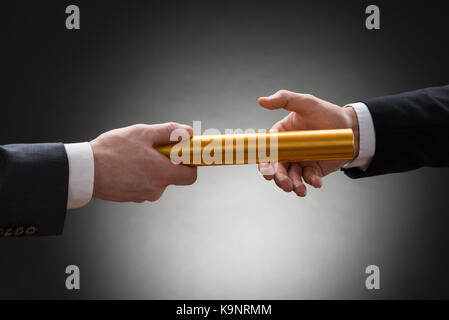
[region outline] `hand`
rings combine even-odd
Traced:
[[[324,101],[309,94],[301,94],[283,90],[281,90],[268,97],[262,97],[257,100],[262,107],[272,110],[282,108],[292,112],[272,127],[272,131],[314,130],[321,129],[332,129],[349,128],[353,129],[355,144],[355,159],[358,155],[359,145],[359,134],[357,117],[352,107],[343,108],[329,102]],[[277,186],[287,192],[295,191],[298,196],[304,197],[307,190],[303,180],[308,184],[319,189],[322,185],[322,177],[340,169],[348,160],[327,160],[325,161],[291,162],[285,162],[279,163],[277,169],[274,173],[269,163],[259,164],[259,170],[264,175],[265,179],[270,180],[274,179]]]
[[[155,201],[159,199],[168,185],[189,185],[195,183],[197,176],[197,168],[180,165],[175,165],[166,157],[153,148],[153,145],[170,143],[170,133],[176,129],[185,129],[190,137],[193,133],[193,129],[188,126],[175,123],[164,123],[166,124],[146,125],[140,124],[114,130],[104,133],[90,142],[94,157],[94,171],[95,171],[93,196],[101,199],[122,202],[126,201],[141,202],[146,200]]]

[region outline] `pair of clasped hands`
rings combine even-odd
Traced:
[[[197,168],[174,163],[168,158],[156,150],[154,146],[174,142],[170,140],[171,132],[177,129],[185,129],[192,137],[193,129],[189,126],[171,122],[169,123],[149,125],[139,124],[106,132],[90,142],[94,157],[94,185],[93,196],[101,199],[122,202],[130,201],[134,202],[157,201],[161,196],[168,185],[191,185],[197,180]],[[259,104],[266,109],[274,110],[282,108],[291,112],[287,116],[275,124],[271,129],[279,131],[333,129],[349,128],[353,129],[355,140],[355,158],[358,154],[358,119],[352,107],[343,108],[308,94],[302,94],[281,90],[268,97],[262,97],[258,99]],[[274,180],[277,186],[286,192],[295,192],[299,197],[304,197],[307,192],[306,183],[318,189],[322,186],[322,178],[330,173],[339,170],[348,160],[327,160],[325,161],[293,162],[282,162],[278,164],[276,170],[272,170],[272,164],[259,164],[259,170],[266,180]]]

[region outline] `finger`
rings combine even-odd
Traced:
[[[274,179],[277,186],[282,189],[286,192],[291,192],[293,189],[293,184],[288,175],[288,165],[290,165],[286,162],[278,163],[278,167],[274,176]]]
[[[289,176],[292,181],[293,185],[293,189],[298,196],[302,197],[306,196],[307,192],[306,186],[304,184],[301,177],[302,173],[302,169],[300,165],[297,163],[292,163],[290,166],[288,173]]]
[[[316,167],[308,166],[307,167],[303,167],[302,172],[303,170],[303,175],[304,181],[310,185],[311,185],[316,188],[321,188],[322,184],[322,180]]]
[[[169,184],[178,185],[190,185],[194,183],[197,179],[197,167],[192,167],[179,164],[180,165],[173,164],[171,163],[172,168],[167,168],[170,173],[170,179]]]
[[[302,94],[289,91],[285,90],[281,90],[268,97],[260,97],[258,100],[259,104],[263,107],[271,110],[283,108],[284,109],[293,112],[297,112],[306,111],[308,108],[316,106],[320,100],[317,98],[309,94]]]
[[[258,165],[258,169],[261,174],[267,180],[272,180],[274,177],[274,170],[270,163],[259,163]]]
[[[166,144],[170,143],[177,142],[188,139],[193,135],[193,128],[187,125],[181,124],[174,122],[168,122],[170,123],[157,124],[148,126],[149,133],[153,144]]]
[[[151,202],[154,202],[160,199],[165,190],[165,187],[161,187],[155,190],[151,190],[153,191],[146,197],[146,201],[147,200]],[[140,200],[139,202],[141,202]]]
[[[270,180],[274,179],[275,169],[271,163],[259,163],[258,166],[260,172],[264,177],[266,180]],[[275,124],[273,126],[269,131],[269,132],[273,132],[284,131],[282,122],[284,119],[279,121]]]
[[[287,116],[285,117],[277,122],[278,123],[275,123],[269,131],[270,132],[288,131],[287,127],[286,129],[286,124],[288,121],[289,116]]]

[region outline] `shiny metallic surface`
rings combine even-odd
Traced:
[[[195,135],[188,141],[181,142],[175,151],[176,143],[156,147],[157,150],[173,160],[174,155],[181,157],[183,152],[189,153],[181,163],[195,166],[237,164],[247,164],[265,162],[290,161],[326,160],[347,159],[352,159],[354,154],[354,137],[351,129],[335,129],[331,130],[312,130],[262,133],[250,133],[215,135]]]

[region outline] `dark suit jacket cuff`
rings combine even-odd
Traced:
[[[62,143],[46,143],[44,144],[21,144],[0,146],[0,225],[2,236],[43,235],[60,235],[63,231],[67,205],[69,167],[65,148]]]

